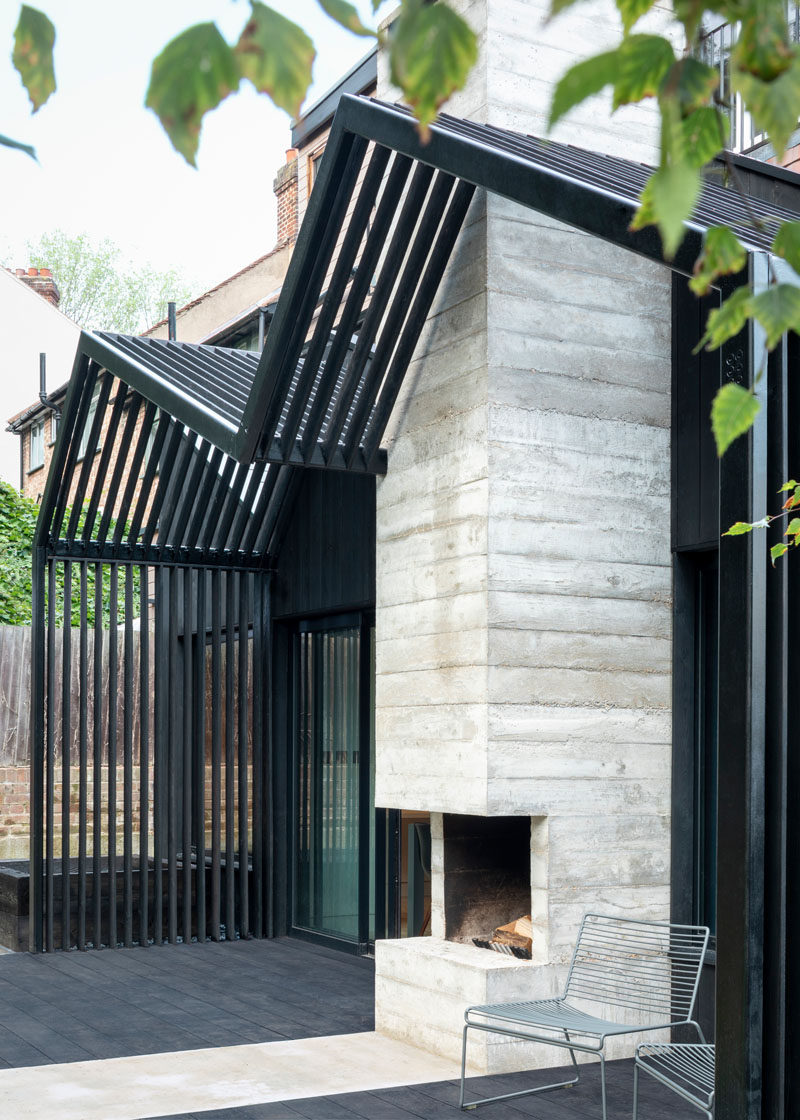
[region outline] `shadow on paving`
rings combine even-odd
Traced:
[[[461,1113],[458,1108],[458,1081],[444,1082],[226,1109],[177,1114],[159,1117],[154,1120],[321,1120],[452,1120],[456,1117],[474,1117],[479,1120],[601,1120],[599,1065],[582,1066],[581,1081],[574,1088],[482,1106],[473,1112]],[[640,1080],[640,1120],[695,1120],[701,1113],[651,1079],[643,1076]],[[569,1068],[469,1079],[469,1099],[518,1090],[570,1076]],[[607,1063],[608,1120],[630,1120],[632,1109],[633,1063],[628,1060]]]
[[[9,954],[0,956],[0,1069],[360,1032],[374,1029],[374,962],[292,939],[278,939],[46,954]]]

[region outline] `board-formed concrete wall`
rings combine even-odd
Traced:
[[[671,569],[669,540],[670,284],[668,271],[497,197],[478,196],[429,322],[390,428],[389,472],[378,484],[377,581],[377,804],[442,813],[518,814],[536,818],[532,894],[542,995],[550,994],[587,909],[667,918],[669,892]],[[481,62],[466,91],[447,106],[451,113],[542,135],[553,82],[573,61],[604,48],[620,33],[612,3],[580,4],[544,29],[542,0],[475,0],[460,4],[481,40]],[[654,112],[639,106],[609,118],[607,100],[598,98],[560,125],[555,138],[584,147],[652,162],[658,137]],[[380,1028],[403,1035],[402,1017],[387,1009],[406,1005],[409,1019],[431,993],[412,992],[414,972],[434,978],[437,970],[408,968],[408,953],[378,948],[378,1020]],[[438,907],[441,848],[434,828],[433,861],[434,939],[443,933]],[[449,1053],[459,1039],[455,997],[452,1038],[439,1025],[424,1042]],[[379,97],[391,99],[384,69],[379,67]]]

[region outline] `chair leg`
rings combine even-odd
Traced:
[[[638,1120],[638,1103],[639,1081],[639,1067],[635,1063],[634,1068],[633,1091],[633,1120]]]
[[[607,1104],[606,1089],[605,1066],[605,1059],[603,1054],[601,1051],[599,1055],[601,1067],[601,1083],[602,1105],[602,1120],[607,1120]]]
[[[462,1051],[461,1076],[460,1087],[459,1108],[464,1110],[465,1080],[466,1054],[467,1044],[467,1034],[469,1027],[467,1023],[463,1028]]]
[[[702,1044],[707,1044],[705,1036],[698,1022],[694,1021],[690,1021],[687,1025],[694,1026],[697,1032],[699,1037]]]
[[[568,1047],[576,1076],[571,1080],[523,1090],[488,1098],[484,1098],[464,1104],[467,1034],[470,1024],[466,1024],[463,1031],[461,1075],[459,1105],[460,1110],[471,1110],[482,1104],[531,1095],[550,1090],[570,1088],[579,1082],[580,1072],[572,1047]],[[603,1092],[604,1107],[603,1120],[607,1120],[605,1109],[605,1086]],[[565,1029],[564,1033],[568,1042],[570,1041],[568,1033]]]

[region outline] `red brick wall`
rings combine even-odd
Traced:
[[[287,152],[287,163],[279,170],[272,186],[277,199],[277,244],[294,241],[297,236],[299,222],[298,207],[298,164],[297,151],[290,148]]]
[[[27,859],[29,854],[30,830],[30,783],[28,767],[18,766],[0,767],[0,859]],[[79,772],[73,767],[70,778],[70,855],[78,856],[78,816]],[[61,855],[63,784],[57,780],[54,784],[54,850],[57,858]],[[116,766],[117,838],[118,854],[122,854],[122,826],[124,799],[124,767]],[[132,783],[133,821],[133,846],[135,855],[139,844],[139,812],[141,785],[140,773],[135,769]],[[212,840],[211,765],[205,767],[205,829],[206,845],[210,849]],[[107,848],[108,766],[103,766],[101,770],[102,807],[102,850],[105,855]],[[87,849],[92,854],[93,805],[93,767],[87,769]],[[223,850],[225,845],[226,821],[226,779],[224,765],[221,776],[220,833]],[[238,767],[234,766],[231,780],[235,803],[234,824],[235,843],[238,847]],[[248,765],[248,835],[252,842],[252,765]],[[149,769],[147,793],[150,823],[153,815],[153,767]],[[152,822],[147,831],[152,840]]]

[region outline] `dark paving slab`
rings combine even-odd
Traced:
[[[373,1029],[374,962],[292,939],[280,939],[79,952],[0,954],[0,1068],[57,1063],[358,1032]]]
[[[601,1120],[599,1066],[592,1065],[582,1068],[580,1083],[573,1088],[482,1106],[474,1112],[462,1113],[458,1107],[458,1082],[450,1081],[370,1092],[346,1094],[227,1109],[176,1114],[159,1117],[153,1120],[318,1120],[453,1120],[457,1117],[471,1116],[481,1120]],[[695,1120],[701,1113],[649,1077],[640,1079],[640,1120]],[[469,1099],[518,1090],[570,1077],[570,1068],[469,1079]],[[607,1079],[609,1120],[630,1120],[632,1112],[633,1063],[629,1060],[607,1063]]]

